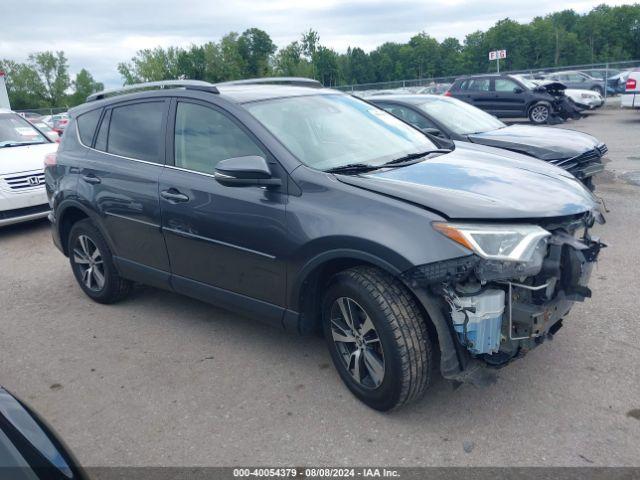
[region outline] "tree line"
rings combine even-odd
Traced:
[[[54,52],[46,51],[31,54],[26,62],[22,63],[6,59],[0,60],[0,71],[4,72],[11,105],[14,110],[43,108],[50,107],[68,107],[77,105],[84,102],[87,96],[104,88],[103,84],[94,80],[93,76],[85,69],[81,69],[72,81],[68,71],[68,62],[63,51]]]
[[[172,47],[139,50],[130,61],[121,63],[117,67],[124,84],[182,78],[219,82],[243,78],[269,76],[299,76],[315,78],[328,86],[450,76],[466,73],[483,73],[496,67],[487,60],[489,50],[506,49],[509,55],[501,64],[504,70],[536,69],[545,67],[640,59],[640,4],[613,6],[601,5],[582,15],[572,10],[566,10],[535,18],[530,23],[520,23],[508,18],[499,21],[488,30],[469,33],[461,43],[457,38],[449,37],[440,42],[425,32],[417,33],[405,43],[387,42],[368,53],[356,46],[348,48],[344,54],[322,45],[318,32],[311,30],[304,32],[298,40],[278,49],[267,32],[257,28],[250,28],[241,33],[229,32],[217,42],[212,41],[186,48]],[[72,106],[81,102],[90,94],[103,88],[84,68],[71,80],[68,73],[68,64],[63,52],[40,52],[31,55],[26,63],[0,60],[0,70],[6,71],[9,94],[14,109],[35,108],[46,106]]]

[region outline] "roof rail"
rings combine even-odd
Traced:
[[[280,84],[284,85],[308,87],[313,88],[323,88],[322,83],[314,79],[299,77],[263,77],[261,78],[246,79],[240,80],[235,80],[226,82],[216,83],[216,86],[254,85],[276,85]]]
[[[110,96],[114,96],[131,91],[158,88],[156,89],[169,88],[182,88],[194,90],[206,91],[212,93],[219,93],[218,89],[212,84],[208,82],[197,80],[164,80],[162,81],[158,81],[126,85],[119,88],[109,89],[94,93],[88,96],[86,100],[88,102],[100,100]]]

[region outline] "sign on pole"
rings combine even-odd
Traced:
[[[506,59],[507,55],[507,54],[506,50],[497,50],[493,51],[489,51],[489,61],[496,61],[497,63],[497,72],[501,71],[500,70],[500,59]]]

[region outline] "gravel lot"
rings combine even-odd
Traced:
[[[640,330],[638,322],[638,289],[640,254],[635,248],[640,222],[640,113],[607,109],[562,126],[592,133],[608,144],[610,161],[596,188],[610,210],[607,224],[597,230],[608,245],[592,278],[593,299],[574,308],[557,337],[501,371],[497,384],[481,389],[465,385],[456,390],[439,378],[425,399],[398,412],[382,414],[369,409],[349,394],[334,370],[322,339],[295,337],[200,302],[146,287],[121,304],[106,307],[90,301],[76,285],[66,259],[53,246],[46,221],[0,229],[0,383],[27,401],[54,426],[85,466],[347,465],[442,466],[447,465],[518,466],[541,465],[575,466],[611,465],[640,466]]]

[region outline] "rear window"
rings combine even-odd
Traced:
[[[99,120],[101,113],[102,109],[96,109],[81,115],[77,119],[77,124],[80,137],[83,144],[87,146],[91,146],[92,144],[93,136]]]
[[[111,118],[106,149],[109,153],[135,159],[158,163],[163,163],[160,155],[163,142],[162,133],[162,123],[165,110],[165,102],[149,102],[127,105],[113,108],[111,112]]]

